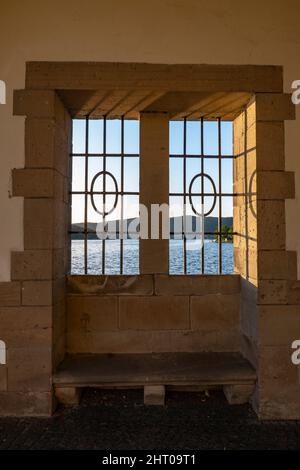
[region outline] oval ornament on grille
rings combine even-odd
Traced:
[[[91,201],[93,209],[99,214],[104,217],[112,213],[115,209],[117,205],[118,201],[118,186],[117,181],[113,174],[107,171],[99,171],[94,177],[91,184]],[[108,211],[105,210],[105,205],[103,205],[103,212],[99,211],[95,203],[94,196],[94,194],[105,194],[105,192],[104,191],[100,192],[95,192],[94,189],[95,184],[97,180],[97,179],[102,176],[105,178],[108,176],[112,179],[115,186],[115,200],[113,205],[111,209]]]
[[[216,191],[216,187],[212,177],[205,173],[200,173],[196,175],[192,178],[192,179],[189,186],[189,201],[192,209],[195,214],[199,216],[207,216],[212,213],[215,207],[217,198]],[[207,178],[210,182],[212,186],[213,190],[213,192],[211,196],[213,197],[213,203],[211,209],[207,212],[205,214],[203,210],[203,214],[198,212],[194,206],[192,198],[193,197],[192,190],[194,184],[197,179],[202,177]],[[202,193],[204,193],[203,186],[202,188]],[[207,196],[203,196],[203,200],[205,197],[209,197]]]

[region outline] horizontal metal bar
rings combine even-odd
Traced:
[[[195,158],[200,159],[198,158],[211,159],[234,159],[241,155],[212,155],[190,154],[170,154],[169,157],[172,158],[191,158],[191,159]],[[122,157],[122,154],[120,153],[105,154],[101,153],[72,153],[68,155],[71,157],[104,157]],[[141,156],[138,154],[123,154],[124,157],[129,157],[138,158]]]
[[[216,235],[220,236],[229,234],[227,233],[229,232],[221,232],[215,231],[217,232],[198,232],[196,233],[207,235]],[[106,231],[107,234],[115,234],[119,235],[121,233],[133,234],[137,234],[141,232],[138,231],[132,231],[128,232],[126,231],[122,232],[118,231]],[[97,233],[94,231],[70,231],[67,233],[72,234],[91,234],[95,235]],[[189,234],[193,234],[196,232],[182,232],[178,231],[180,232],[169,232],[171,236],[172,235],[185,234],[183,233]],[[238,233],[237,232],[233,232],[228,235],[231,235],[238,235]]]
[[[133,157],[138,158],[141,156],[138,154],[129,154],[115,153],[111,154],[95,153],[72,153],[68,155],[71,157],[120,157],[118,158],[125,157]]]
[[[210,155],[194,154],[170,154],[169,157],[172,158],[194,158],[201,159],[199,158],[210,159],[234,159],[236,158],[235,155],[217,155],[219,154],[214,155]]]
[[[113,191],[92,191],[94,192],[88,191],[72,191],[68,194],[75,195],[83,195],[87,194],[100,195],[106,194],[107,195],[118,195],[122,196],[131,195],[139,195],[139,192]]]
[[[196,192],[191,194],[191,197],[198,197],[202,196],[209,197],[217,197],[222,196],[220,197],[226,196],[224,197],[242,196],[245,194],[243,193],[217,193],[219,192],[213,193],[200,193]],[[191,193],[187,192],[188,193],[181,192],[183,193],[169,193],[169,196],[176,196],[183,197],[184,195],[188,195]]]

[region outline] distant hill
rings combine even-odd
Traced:
[[[218,226],[218,217],[205,217],[204,222],[205,232],[209,232],[211,233],[215,232]],[[83,239],[84,237],[83,230],[84,232],[84,223],[72,224],[71,232],[79,232],[77,233],[72,233],[71,236],[72,239]],[[97,223],[88,223],[89,239],[97,239],[96,229]],[[176,228],[181,225],[179,225],[181,217],[170,218],[170,231],[174,233],[174,223]],[[108,230],[115,230],[115,223],[116,225],[116,231],[119,232],[119,227],[120,221],[119,220],[115,221],[108,221]],[[191,224],[192,230],[195,230],[196,226],[196,216],[187,216],[187,224]],[[231,227],[233,224],[233,217],[222,217],[222,224]],[[125,219],[123,223],[124,223],[124,228],[128,227],[131,222],[137,219]],[[205,238],[210,239],[214,238],[214,235],[206,235]]]

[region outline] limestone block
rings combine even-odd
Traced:
[[[252,395],[254,391],[254,384],[238,384],[234,385],[224,385],[223,389],[225,396],[227,400],[230,405],[240,404],[244,404],[249,402]]]
[[[5,306],[15,306],[20,305],[21,301],[21,284],[18,282],[0,282],[0,307]]]
[[[8,391],[7,390],[7,366],[3,365],[0,364],[0,392]]]
[[[300,305],[300,281],[298,280],[294,280],[296,281],[287,281],[287,298],[288,304],[293,304]]]
[[[59,403],[60,403],[67,406],[78,405],[79,405],[82,391],[80,388],[66,387],[55,387],[55,395]]]
[[[52,295],[53,293],[53,281],[40,281],[34,280],[36,281],[24,281],[22,284],[22,305],[52,305],[53,299]],[[56,297],[54,301],[57,301]]]
[[[179,330],[189,328],[189,298],[186,296],[159,296],[155,297],[121,297],[119,300],[119,316],[121,329],[148,330]]]
[[[25,164],[26,168],[55,168],[55,123],[54,119],[43,119],[37,118],[29,119],[27,118],[25,122]]]
[[[52,279],[53,273],[52,265],[53,255],[50,250],[27,250],[23,252],[11,252],[11,275],[13,280],[43,280]]]
[[[52,198],[63,199],[63,187],[64,183],[63,176],[54,170],[50,169],[12,169],[12,194],[14,197],[37,198]]]
[[[8,352],[8,362],[9,366],[8,383],[8,391],[36,391],[40,392],[45,391],[51,391],[52,367],[52,349],[50,346],[46,347],[38,346],[40,347],[28,346],[19,348],[9,347]]]
[[[300,325],[299,318],[300,310],[298,305],[272,305],[268,306],[258,306],[259,324],[259,343],[264,346],[283,346],[291,348],[292,342],[296,339],[300,339]]]
[[[257,199],[293,199],[295,196],[295,176],[293,172],[275,171],[258,171],[256,176],[257,180]]]
[[[256,151],[256,166],[258,171],[284,171],[285,167],[284,159],[285,153],[284,142],[285,144],[284,133],[284,123],[279,121],[272,122],[257,122],[248,133],[248,142],[252,136],[255,131],[255,137],[256,143],[253,141],[253,145],[255,143]]]
[[[194,295],[217,294],[236,294],[240,292],[240,279],[239,275],[222,275],[220,276],[216,275],[212,276],[206,275],[193,276],[179,275],[167,275],[155,274],[155,295]]]
[[[147,405],[153,405],[164,406],[165,404],[165,386],[163,385],[147,385],[145,386],[144,387],[144,404]]]
[[[24,307],[4,307],[0,308],[1,339],[6,343],[8,348],[25,348],[31,345],[32,347],[47,346],[51,344],[52,332],[52,308],[44,306],[40,307],[32,306],[28,307],[22,306]]]
[[[52,392],[0,392],[0,416],[51,416],[55,406]]]
[[[294,365],[291,360],[292,349],[288,346],[268,346],[259,348],[259,364],[258,387],[258,397],[257,412],[260,419],[269,420],[291,419],[295,420],[300,418],[299,374],[298,367]],[[283,312],[283,318],[285,317]]]
[[[25,115],[29,117],[46,118],[55,117],[55,91],[46,90],[14,90],[13,109],[13,115]]]
[[[192,296],[190,300],[191,320],[191,328],[194,329],[217,331],[229,329],[238,329],[239,324],[240,302],[240,294],[226,295],[216,294],[218,295],[212,295]]]
[[[152,275],[147,275],[127,276],[123,275],[117,276],[97,276],[91,275],[79,276],[73,275],[67,277],[67,288],[69,293],[72,294],[106,295],[153,295],[154,288],[153,285],[154,284]]]
[[[256,121],[272,121],[295,120],[295,105],[292,103],[291,94],[271,93],[258,93],[255,95],[256,117]]]
[[[67,351],[70,353],[125,353],[180,352],[226,351],[228,352],[239,351],[239,334],[234,330],[228,330],[224,332],[193,330],[186,329],[182,330],[156,330],[150,329],[139,330],[129,329],[131,330],[107,331],[92,331],[86,334],[76,331],[67,331]]]
[[[257,200],[257,223],[258,241],[259,249],[266,250],[284,250],[285,248],[286,231],[285,220],[285,205],[284,201],[278,200],[263,200],[265,201]]]
[[[118,329],[118,301],[117,297],[92,296],[68,295],[67,304],[68,330],[81,332],[84,334],[94,331],[109,331]]]
[[[288,266],[288,259],[287,252],[283,250],[262,250],[258,252],[258,269],[259,279],[283,280],[287,278]]]

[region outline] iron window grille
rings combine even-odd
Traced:
[[[170,199],[170,209],[172,206],[171,198],[183,198],[182,231],[180,234],[183,240],[183,264],[176,274],[188,274],[187,251],[187,231],[185,231],[185,221],[187,216],[186,207],[189,206],[193,215],[202,219],[203,227],[200,235],[202,236],[199,260],[199,273],[206,274],[205,264],[206,258],[204,238],[209,237],[215,237],[218,244],[218,255],[217,270],[216,274],[223,274],[222,250],[223,240],[228,233],[222,230],[223,224],[223,218],[222,209],[224,198],[231,198],[232,201],[234,196],[238,196],[233,191],[233,183],[229,191],[223,191],[222,182],[223,178],[223,163],[225,160],[230,162],[231,177],[233,174],[233,141],[231,141],[231,154],[226,154],[222,152],[222,123],[221,118],[216,119],[217,133],[216,139],[217,151],[212,154],[205,154],[205,124],[213,121],[209,121],[202,118],[197,121],[189,121],[185,118],[183,121],[183,149],[181,153],[170,153],[170,185],[171,183],[171,164],[177,159],[181,159],[182,163],[181,175],[182,181],[182,191],[170,191],[169,195]],[[187,151],[188,138],[187,137],[187,124],[194,122],[199,124],[199,151],[191,153]],[[212,214],[215,209],[217,212],[217,229],[213,231],[209,231],[205,230],[205,218]],[[188,175],[187,169],[188,161],[194,160],[200,165],[193,175]],[[217,161],[217,168],[213,177],[205,168],[210,168],[210,162]],[[197,210],[192,201],[196,197],[200,200],[202,211]],[[194,192],[193,189],[196,180],[200,185],[199,191]],[[178,235],[178,231],[174,232],[171,227],[170,232],[171,244],[173,236]],[[205,206],[208,198],[213,199],[209,209]],[[170,257],[170,273],[172,261],[171,249],[169,249]],[[212,190],[206,190],[208,181]],[[232,232],[232,238],[236,233]]]
[[[95,230],[91,230],[89,218],[91,212],[98,214],[98,223],[102,224],[109,235],[115,235],[119,241],[120,245],[119,257],[119,266],[115,272],[108,272],[108,274],[138,274],[139,259],[138,261],[139,251],[137,246],[136,254],[136,268],[130,272],[126,272],[124,260],[124,244],[123,233],[126,228],[124,225],[124,198],[130,196],[139,197],[139,177],[136,186],[138,185],[138,190],[135,191],[125,190],[125,162],[126,158],[137,159],[139,165],[139,153],[125,153],[125,125],[129,122],[122,118],[114,121],[120,121],[120,152],[107,153],[107,129],[108,121],[106,117],[92,121],[101,121],[103,128],[99,136],[102,140],[102,152],[96,153],[90,151],[90,124],[91,120],[88,116],[85,120],[84,147],[84,152],[74,152],[74,141],[71,156],[73,169],[75,160],[81,157],[84,159],[84,187],[78,190],[74,189],[73,178],[71,190],[72,206],[77,204],[72,200],[77,196],[84,197],[83,224],[75,224],[72,219],[70,234],[72,239],[77,238],[83,239],[83,267],[80,273],[85,274],[93,273],[102,274],[107,274],[106,258],[106,247],[110,240],[103,239],[98,241],[101,245],[101,257],[100,264],[97,269],[89,267],[89,255],[88,250],[90,241],[95,235]],[[120,165],[120,173],[118,176],[112,171],[107,168],[107,161],[112,158],[119,161]],[[116,231],[109,233],[109,223],[108,216],[112,216],[117,213],[117,205],[118,207],[119,215],[116,219],[118,222]],[[90,168],[91,164],[91,159],[101,159],[102,167],[101,171],[95,171],[91,174]],[[108,178],[113,182],[114,190],[108,189]],[[108,199],[110,196],[114,198],[114,202],[109,209],[107,206],[109,205]],[[97,182],[102,178],[102,188],[97,190]],[[99,204],[99,196],[102,200],[102,204]],[[94,200],[98,197],[98,201]]]

